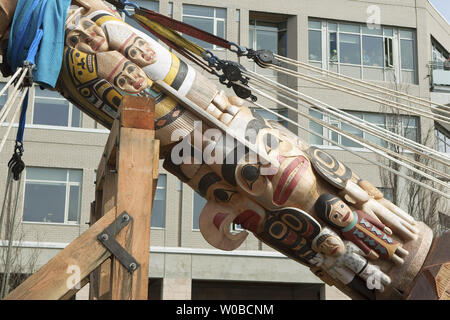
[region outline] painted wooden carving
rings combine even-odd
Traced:
[[[351,242],[347,241],[343,242],[338,235],[331,230],[325,227],[319,235],[313,240],[313,248],[317,253],[309,262],[321,268],[334,279],[340,281],[355,290],[368,299],[374,299],[374,290],[384,291],[384,286],[391,284],[391,279],[376,266],[368,262],[363,251],[361,250]]]
[[[347,166],[324,151],[310,146],[278,123],[253,114],[242,99],[228,96],[191,66],[173,54],[152,38],[123,22],[118,14],[99,0],[74,0],[68,14],[63,65],[56,89],[66,98],[106,127],[110,127],[124,95],[154,97],[156,107],[155,124],[156,138],[160,140],[165,169],[172,173],[208,200],[200,216],[200,228],[203,236],[212,246],[224,250],[233,250],[240,246],[250,232],[266,244],[321,274],[329,274],[324,279],[355,298],[376,298],[383,290],[386,298],[398,298],[397,292],[407,290],[425,258],[432,238],[430,229],[384,198],[382,193],[369,182],[361,178]],[[229,144],[206,124],[196,131],[196,122],[201,119],[176,98],[186,97],[227,127],[234,137],[246,138],[257,150],[257,154],[239,144]],[[160,79],[176,90],[177,96],[167,95],[154,83]],[[236,234],[229,232],[232,223],[240,224],[246,231]],[[378,279],[377,285],[368,286],[369,279]],[[338,231],[341,237],[330,230]]]
[[[391,237],[392,231],[387,227],[361,210],[352,211],[341,199],[330,194],[322,194],[316,202],[315,210],[321,219],[340,231],[341,235],[346,239],[354,243],[371,259],[378,259],[379,257],[390,260],[397,264],[401,264],[405,261],[401,257],[407,256],[408,252],[402,248],[400,243]]]

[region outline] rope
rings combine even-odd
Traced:
[[[9,189],[10,184],[12,180],[11,177],[11,170],[8,170],[7,182],[5,190],[5,194],[2,207],[2,210],[0,214],[0,237],[2,236],[3,220],[6,204],[7,197],[7,193]]]
[[[444,172],[440,172],[435,168],[429,166],[423,163],[421,163],[412,159],[410,159],[406,156],[404,156],[400,153],[398,153],[390,149],[382,147],[376,144],[372,144],[372,145],[389,154],[418,167],[420,167],[433,173],[448,181],[450,180],[450,175]],[[317,110],[319,114],[325,115],[326,113],[320,110]],[[366,139],[362,139],[368,143],[372,143]],[[450,164],[446,164],[446,166],[450,166]],[[348,123],[346,120],[343,121]]]
[[[369,133],[373,134],[377,133],[377,137],[382,137],[384,140],[396,145],[400,146],[415,153],[425,156],[447,166],[449,165],[450,158],[444,154],[413,141],[383,128],[381,128],[371,123],[356,117],[336,108],[331,106],[311,97],[305,95],[281,84],[252,72],[247,71],[243,73],[252,80],[258,81],[262,83],[266,86],[268,86],[320,109],[335,114],[330,109],[334,110],[338,113],[345,115],[347,117],[355,119],[358,126],[364,131],[369,131]],[[287,107],[298,113],[298,110],[290,106]],[[423,149],[429,152],[429,154],[423,152],[423,150],[418,150],[417,148]],[[358,123],[363,123],[367,128],[359,125]],[[409,145],[406,145],[400,141],[406,142]],[[284,98],[288,98],[285,95]]]
[[[17,107],[12,119],[11,120],[7,129],[6,133],[3,138],[0,144],[0,154],[3,149],[5,143],[12,127],[18,115],[22,108],[20,108],[27,95],[29,88],[26,88],[22,95],[20,102]]]
[[[380,103],[393,108],[408,112],[434,120],[450,124],[450,118],[440,115],[434,114],[430,112],[423,111],[419,109],[392,101],[382,98],[380,98],[370,94],[361,92],[361,91],[337,84],[335,84],[325,80],[319,80],[313,77],[308,76],[300,73],[280,67],[274,66],[269,66],[269,68],[285,74],[286,74],[321,85],[329,88],[336,89],[342,92],[356,96],[371,101]]]
[[[407,94],[400,91],[395,90],[388,88],[364,81],[331,71],[316,67],[306,63],[299,61],[294,60],[283,56],[275,55],[277,59],[284,62],[292,65],[301,67],[314,72],[327,75],[333,78],[361,86],[365,88],[370,89],[383,94],[389,93],[391,95],[395,96],[396,98],[411,102],[415,100],[417,104],[426,107],[430,107],[439,111],[445,110],[450,111],[450,107],[445,105],[440,104],[418,97]]]
[[[371,151],[389,160],[404,166],[406,168],[438,184],[449,190],[450,186],[434,177],[429,175],[394,158],[384,153],[388,150],[373,144],[353,135],[348,133],[325,122],[315,118],[308,114],[299,111],[299,114],[310,120],[320,124],[325,127],[338,133],[342,136],[354,142],[358,143],[362,145]],[[278,103],[284,106],[288,106],[288,105],[266,94],[259,90],[255,89],[259,94],[274,102]],[[449,193],[445,197],[450,198]],[[301,127],[298,123],[297,127]],[[341,147],[343,146],[337,144]],[[378,151],[381,150],[382,152]]]
[[[449,179],[450,181],[450,175],[439,171],[432,167],[430,167],[424,164],[408,158],[389,149],[381,147],[366,140],[359,137],[356,137],[376,148],[378,148],[384,152],[396,157],[397,157],[413,165],[417,166],[434,173],[440,176],[445,179]],[[297,113],[298,114],[302,115],[302,113],[298,111],[299,110],[295,108],[288,105],[286,105],[287,108]],[[286,99],[292,102],[296,103],[298,102],[290,98],[287,97],[283,97]],[[258,89],[251,86],[250,87],[250,88],[256,90],[254,91],[258,91]],[[331,125],[332,130],[336,132],[335,127]],[[325,114],[325,112],[318,110],[319,113],[324,114]],[[348,121],[343,120],[347,123]]]
[[[21,188],[22,179],[20,178],[17,184],[14,201],[14,207],[12,210],[12,215],[10,215],[10,211],[8,211],[8,216],[5,223],[8,228],[6,231],[9,231],[6,237],[8,241],[7,253],[6,256],[2,282],[0,288],[0,300],[8,293],[10,289],[9,282],[11,262],[11,255],[14,233],[16,219],[17,215],[17,211],[19,196]],[[9,164],[7,188],[5,194],[5,198],[2,210],[0,222],[0,236],[1,234],[1,225],[4,215],[3,211],[5,208],[6,198],[8,198],[9,209],[11,209],[12,196],[14,187],[13,178],[12,176],[13,166]]]
[[[21,67],[19,67],[16,71],[15,73],[8,81],[5,85],[0,91],[0,96],[2,96],[9,87],[17,77],[19,75],[23,68]],[[0,110],[2,108],[1,106]]]
[[[279,114],[272,110],[268,108],[264,107],[258,103],[251,101],[254,105],[271,113],[290,123],[303,130],[309,133],[317,136],[351,153],[352,154],[357,156],[362,159],[380,167],[393,173],[421,186],[446,198],[450,198],[450,195],[421,182],[404,174],[399,171],[395,170],[380,163],[376,162],[364,157],[360,154],[351,150],[344,146],[340,145],[336,142],[324,136],[303,127],[294,121],[284,116]],[[343,135],[350,139],[349,135],[343,134]],[[303,114],[305,117],[309,118],[309,115]],[[275,101],[275,99],[269,97],[267,98]]]
[[[18,91],[20,88],[26,75],[26,72],[23,68],[23,72],[21,76],[14,87],[13,91],[8,95],[8,98],[4,106],[0,112],[0,126],[2,125],[4,121],[8,114],[11,107],[14,103],[18,95]]]

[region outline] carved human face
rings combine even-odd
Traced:
[[[325,239],[322,238],[320,242],[318,242],[316,246],[318,251],[328,256],[336,257],[339,256],[345,252],[345,248],[344,244],[340,238],[338,236],[334,235],[328,235]]]
[[[212,245],[217,248],[224,250],[233,250],[240,246],[248,234],[246,231],[236,232],[232,231],[232,223],[241,225],[245,229],[253,232],[257,232],[258,228],[262,228],[262,224],[265,213],[264,209],[251,200],[244,194],[240,193],[233,187],[208,170],[204,170],[200,169],[196,176],[190,183],[199,190],[200,194],[203,193],[208,201],[201,213],[199,221],[200,230],[204,238]],[[199,182],[192,183],[196,178]]]
[[[146,75],[143,70],[133,63],[129,61],[122,59],[115,67],[112,72],[108,79],[110,82],[112,78],[113,84],[120,89],[128,93],[132,94],[136,94],[142,91],[148,87],[148,80]]]
[[[246,192],[255,198],[265,207],[270,210],[280,207],[290,206],[297,207],[301,207],[304,199],[308,198],[312,187],[315,181],[309,160],[306,156],[293,140],[283,132],[277,129],[268,127],[260,129],[256,139],[256,143],[258,150],[266,154],[272,164],[256,163],[250,156],[242,163],[237,166],[236,171],[236,179],[239,186]]]
[[[336,225],[341,227],[345,227],[349,225],[353,221],[354,217],[354,215],[351,209],[340,199],[332,204],[331,205],[331,209],[329,214],[328,215],[329,220]]]
[[[264,214],[264,210],[251,201],[244,195],[236,191],[227,184],[222,182],[219,182],[212,185],[208,191],[207,199],[211,199],[220,204],[226,205],[232,208],[233,212],[227,216],[222,214],[219,214],[214,217],[214,223],[218,229],[221,229],[223,223],[226,225],[222,229],[225,233],[229,233],[230,227],[232,223],[242,225],[243,228],[253,232],[256,232],[261,219]]]
[[[144,66],[150,65],[156,62],[157,58],[156,53],[152,48],[149,43],[140,37],[136,36],[134,39],[132,44],[125,49],[124,54],[127,57],[136,64],[141,67],[146,67]]]
[[[83,16],[78,22],[75,28],[69,31],[66,36],[66,45],[84,52],[92,54],[98,52],[103,52],[108,50],[108,43],[105,35],[102,29],[98,26],[91,20]]]

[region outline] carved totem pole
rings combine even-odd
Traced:
[[[228,96],[194,68],[173,54],[152,38],[124,22],[118,13],[99,0],[73,0],[67,15],[63,62],[56,89],[64,97],[104,126],[111,127],[124,94],[155,98],[155,122],[156,138],[160,140],[164,168],[176,176],[205,198],[207,202],[200,216],[200,230],[207,242],[221,250],[233,250],[239,247],[247,236],[248,232],[230,233],[230,223],[239,224],[266,244],[309,268],[325,282],[338,288],[355,299],[401,299],[406,297],[422,267],[433,240],[432,231],[424,223],[416,221],[407,213],[384,198],[379,190],[325,151],[310,146],[276,122],[267,120],[251,112],[243,99]],[[256,155],[245,146],[227,143],[208,131],[215,128],[204,124],[198,129],[195,122],[202,120],[177,98],[187,98],[224,125],[232,136],[245,138],[258,151]],[[11,21],[14,8],[13,1],[0,1],[0,36],[8,37],[6,21]],[[156,83],[159,79],[175,90],[176,95],[166,94]]]

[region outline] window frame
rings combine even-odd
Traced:
[[[280,51],[280,34],[284,34],[285,40],[283,44],[283,51],[287,54],[287,20],[279,22],[267,20],[258,19],[250,17],[249,20],[249,40],[248,47],[257,50],[258,45],[257,36],[258,31],[270,32],[276,34],[277,38],[277,50],[276,54],[282,55]],[[255,63],[252,64],[253,71],[263,75],[270,78],[277,78],[279,72],[272,70],[262,68]],[[264,29],[263,25],[257,23],[268,24],[276,30],[270,30]],[[253,31],[253,40],[250,44],[250,35]],[[253,60],[248,59],[249,63]]]
[[[373,112],[359,111],[345,110],[345,112],[357,117],[361,114],[361,119],[376,125],[380,128],[379,124],[369,121],[365,117],[372,115],[383,116],[384,120],[383,129],[390,130],[389,121],[394,117],[401,117],[401,121],[397,121],[396,124],[401,131],[400,135],[405,136],[406,129],[414,128],[416,132],[416,142],[420,141],[420,118],[416,116],[400,115],[385,113]],[[342,135],[323,126],[314,122],[316,124],[322,127],[322,135],[327,138],[334,141],[338,144],[351,149],[362,150],[367,150],[364,146],[359,147],[349,146],[342,144],[342,139],[346,139]],[[311,133],[309,133],[309,143],[314,146],[325,148],[336,148],[338,147],[322,138],[318,137]],[[350,124],[344,123],[339,119],[332,119],[332,116],[325,114],[321,114],[316,108],[310,108],[323,117],[319,119],[331,125],[334,125],[345,132],[350,133],[342,128],[342,124],[350,126]],[[415,126],[409,126],[405,127],[403,120],[412,116],[415,120]],[[372,134],[357,128],[354,129],[362,132],[362,139],[370,141],[369,136]],[[314,136],[322,140],[322,144],[312,144],[310,139]],[[389,148],[390,143],[375,136],[372,137],[382,140],[383,144],[382,145],[375,143],[382,147]],[[337,135],[337,141],[333,138],[333,134]],[[314,121],[309,120],[309,125]],[[316,117],[310,113],[309,113],[311,116]],[[311,127],[308,128],[312,131]],[[405,152],[409,152],[406,149]]]
[[[22,209],[21,224],[34,224],[53,225],[76,226],[80,226],[81,215],[82,211],[83,178],[84,170],[76,168],[67,168],[47,167],[31,166],[25,168],[25,180],[23,186]],[[56,222],[34,221],[24,221],[24,214],[26,198],[26,187],[28,182],[30,181],[36,184],[51,185],[61,185],[64,183],[66,189],[65,193],[64,206],[64,222]],[[27,175],[28,169],[53,169],[66,170],[66,181],[47,180],[29,179],[28,180]],[[79,186],[78,209],[78,218],[76,222],[67,220],[69,216],[70,188],[72,186]],[[81,182],[70,182],[70,171],[77,171],[81,172]]]
[[[9,89],[6,89],[4,93],[0,96],[0,111],[3,108],[4,104],[5,103],[6,103],[8,97],[8,93]],[[0,82],[0,92],[3,89],[6,83],[7,82]],[[1,104],[1,99],[2,99],[6,100],[2,103]]]
[[[192,190],[193,194],[192,211],[192,226],[191,230],[192,232],[196,232],[200,231],[200,226],[197,228],[194,227],[194,223],[195,221],[194,216],[195,218],[194,212],[195,214],[194,207],[195,199],[196,195],[197,195],[205,201],[205,206],[208,201],[208,200],[203,197],[197,192],[194,190]],[[237,224],[233,222],[233,223],[230,224],[230,229],[228,230],[232,233],[238,233],[244,231],[244,228],[240,225]]]
[[[440,152],[446,154],[450,154],[450,133],[446,129],[441,126],[437,124],[435,124],[435,149]],[[441,150],[439,145],[441,141],[444,145],[444,151]],[[444,139],[441,138],[443,137]]]
[[[205,201],[205,206],[207,202],[207,200],[203,197],[199,194],[199,193],[192,189],[193,194],[192,201],[192,220],[191,231],[200,231],[200,225],[198,228],[194,228],[195,216],[195,209],[194,211],[195,199],[196,195],[197,195]],[[199,217],[201,213],[200,211],[199,215]],[[203,208],[202,209],[203,211]]]
[[[311,60],[308,46],[308,62],[313,65],[321,65],[322,68],[341,74],[343,73],[343,67],[353,67],[354,69],[359,68],[359,74],[358,78],[367,81],[374,81],[389,82],[397,79],[397,83],[409,83],[414,85],[418,84],[417,75],[418,77],[416,29],[410,29],[387,26],[380,26],[381,30],[378,34],[365,32],[364,24],[344,21],[340,21],[308,17],[308,40],[310,36],[310,31],[321,31],[322,60]],[[355,35],[359,35],[360,53],[360,64],[347,63],[341,62],[341,34]],[[383,62],[381,66],[370,66],[364,64],[364,37],[382,38],[382,60]],[[414,69],[410,69],[402,68],[402,40],[408,41],[412,41]],[[332,59],[331,50],[331,35],[336,33],[336,43],[337,57]],[[367,75],[370,70],[379,70],[383,72],[379,79],[367,78]],[[353,31],[341,30],[341,25],[353,25],[359,27],[359,32]],[[411,32],[413,37],[407,38],[401,35],[402,31]],[[315,27],[311,27],[310,22],[321,22],[321,28]],[[413,73],[411,80],[406,82],[406,77],[403,73]],[[392,66],[386,64],[387,58],[392,62]],[[392,43],[392,48],[386,47]],[[392,53],[392,57],[386,55]],[[391,77],[395,74],[395,78]]]
[[[76,128],[83,128],[83,112],[70,102],[61,96],[61,98],[57,97],[49,97],[36,95],[36,85],[33,85],[33,91],[34,91],[32,95],[33,97],[30,102],[32,104],[31,111],[30,121],[30,125],[36,128],[67,128],[71,129]],[[67,125],[59,125],[51,124],[53,125],[34,123],[35,119],[35,111],[36,103],[37,99],[41,99],[44,101],[46,100],[63,102],[67,103],[68,111],[67,121]],[[79,125],[75,126],[72,125],[73,119],[73,111],[75,107],[80,114]],[[61,106],[62,108],[62,103]]]
[[[157,189],[158,190],[164,189],[164,212],[163,216],[164,226],[162,227],[156,226],[152,226],[151,220],[150,223],[150,228],[156,230],[165,230],[166,226],[166,222],[167,206],[167,187],[168,183],[167,178],[167,174],[163,173],[160,173],[158,177],[158,183],[160,180],[160,176],[165,176],[165,186],[163,187],[157,185],[155,193],[155,198],[156,196]],[[152,214],[153,212],[153,206],[152,208]],[[153,218],[153,213],[152,216]]]
[[[227,15],[228,11],[226,7],[216,7],[199,5],[187,3],[183,3],[182,6],[182,12],[181,19],[184,23],[184,17],[194,18],[197,19],[205,19],[212,20],[213,22],[213,35],[221,37],[217,34],[218,28],[218,22],[223,22],[224,24],[224,38],[228,37],[227,36]],[[213,9],[214,13],[213,17],[200,16],[200,15],[185,14],[185,6],[201,7],[205,7]],[[213,43],[212,48],[204,48],[206,49],[222,51],[225,51],[226,49],[221,47],[214,44]],[[221,9],[225,10],[225,18],[221,18],[217,17],[217,9]]]
[[[131,18],[124,12],[119,12],[120,15],[123,21],[132,27],[145,34],[156,41],[158,41],[157,37],[148,31],[136,21]],[[142,6],[148,9],[159,13],[160,9],[160,5],[159,1],[151,0],[141,1],[143,0],[134,0],[133,2],[139,6],[143,5]],[[125,8],[126,12],[131,15],[134,14],[134,8]],[[136,27],[131,24],[134,23],[136,23]],[[131,23],[130,23],[129,19],[131,19]]]
[[[282,116],[288,118],[288,109],[286,108],[272,108],[269,110],[273,111]],[[270,120],[274,120],[278,122],[278,123],[282,125],[286,128],[288,128],[288,121],[281,118],[277,116],[277,119],[273,119],[269,118],[270,119],[265,118],[261,113],[260,115],[265,119]],[[269,112],[263,109],[262,109],[255,107],[250,107],[250,111],[253,113],[263,112]],[[270,113],[270,116],[275,116],[274,114]]]

